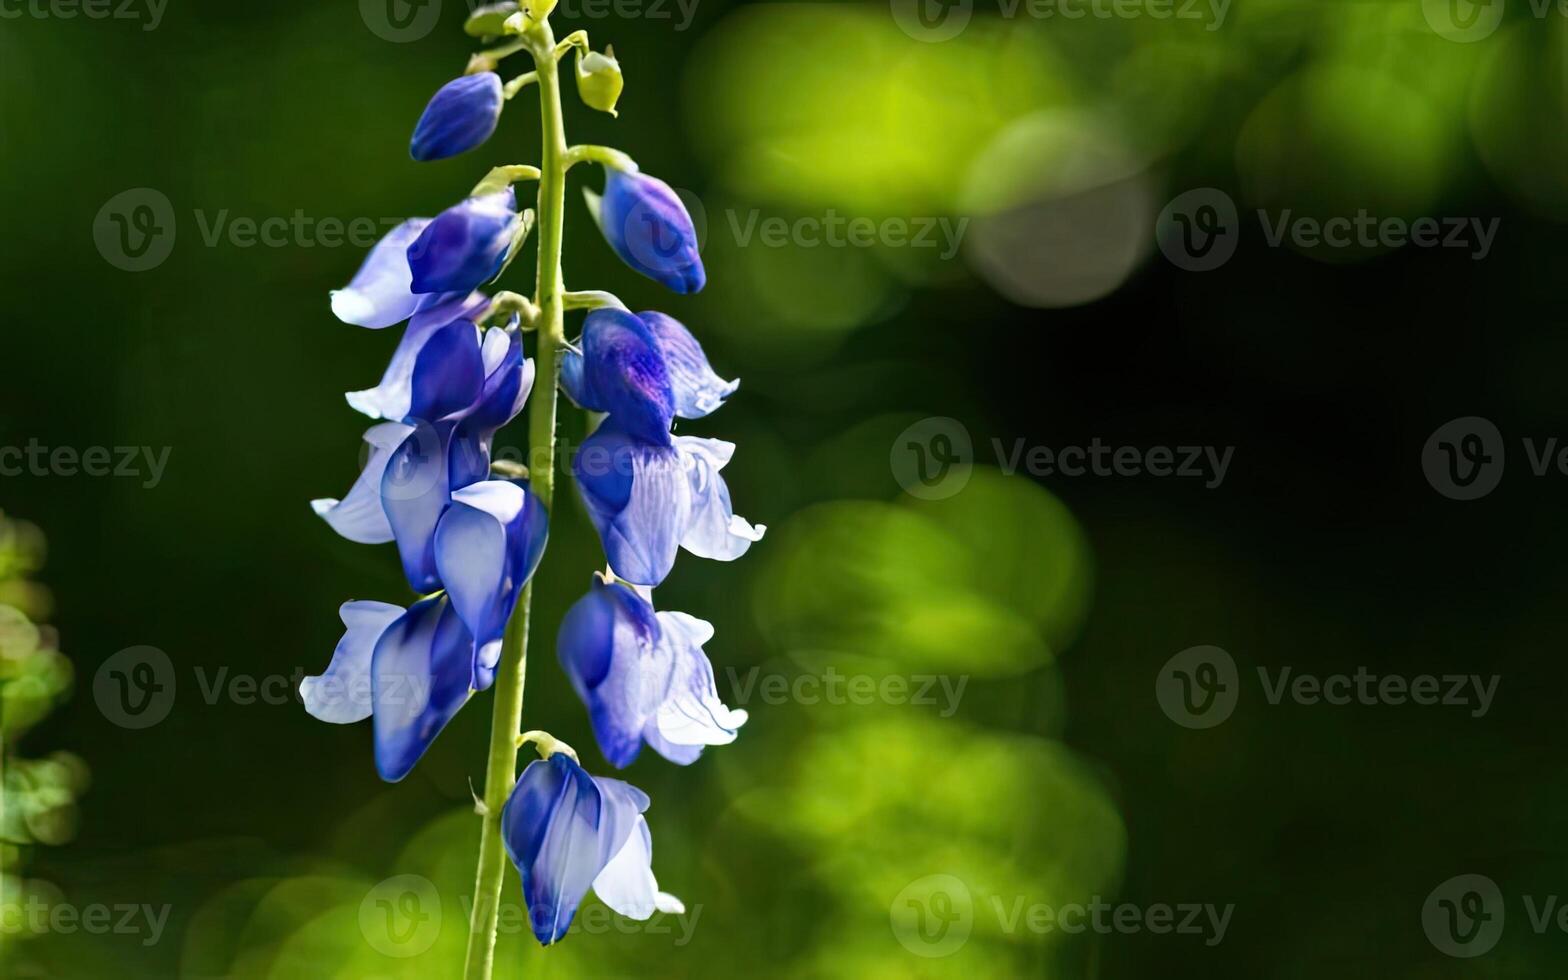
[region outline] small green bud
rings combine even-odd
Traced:
[[[558,0],[524,0],[524,6],[529,20],[536,23],[545,20],[555,8]]]
[[[576,78],[579,95],[582,101],[591,108],[618,116],[615,107],[623,89],[624,81],[619,64],[613,54],[613,48],[607,47],[604,53],[590,52],[586,55],[579,55],[576,62]]]
[[[509,0],[505,2],[488,4],[475,9],[465,22],[464,29],[468,35],[479,38],[501,36],[504,32],[504,25],[507,18],[519,10],[519,3]]]

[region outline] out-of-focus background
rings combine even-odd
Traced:
[[[731,566],[683,557],[659,601],[715,623],[711,654],[726,701],[752,713],[738,740],[683,769],[646,754],[624,776],[650,793],[656,873],[689,912],[633,924],[590,902],[567,941],[543,951],[527,933],[513,876],[497,956],[501,977],[1558,977],[1565,966],[1564,597],[1564,218],[1568,213],[1568,20],[1556,6],[1497,0],[1040,0],[743,5],[719,0],[562,0],[553,22],[613,45],[628,79],[617,120],[566,99],[570,140],[616,144],[683,192],[706,231],[707,291],[676,298],[618,265],[571,190],[566,277],[684,320],[741,390],[722,411],[682,430],[739,444],[726,475],[741,514],[770,526],[768,538]],[[429,95],[465,65],[464,0],[227,3],[208,0],[0,1],[0,212],[5,218],[0,404],[0,690],[5,748],[0,972],[14,977],[443,977],[461,963],[478,830],[469,790],[481,780],[491,697],[476,697],[399,786],[375,778],[368,729],[315,722],[291,692],[330,659],[344,599],[407,600],[394,553],[338,540],[306,504],[352,483],[364,426],[341,393],[374,384],[397,337],[337,323],[325,301],[361,261],[367,228],[449,205],[491,165],[536,160],[537,104],[519,97],[483,150],[433,165],[408,160],[407,135]],[[549,640],[600,559],[582,509],[565,493],[539,579],[525,721],[571,741],[605,771]]]

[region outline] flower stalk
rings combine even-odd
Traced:
[[[536,290],[533,305],[537,312],[536,384],[529,417],[530,470],[533,490],[547,511],[552,508],[555,471],[556,425],[561,348],[565,341],[561,261],[564,232],[564,208],[567,155],[555,40],[547,19],[530,23],[522,39],[535,60],[541,115],[542,148],[538,179],[537,215],[538,231]],[[502,811],[514,787],[521,729],[530,614],[533,590],[532,581],[523,590],[507,628],[497,678],[486,774],[480,848],[465,971],[466,980],[489,980],[492,973],[500,899],[506,865],[501,826]]]

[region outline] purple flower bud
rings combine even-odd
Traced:
[[[414,160],[424,162],[449,158],[478,147],[492,135],[497,126],[503,106],[502,81],[497,73],[486,72],[460,77],[442,86],[430,101],[416,125],[410,144],[410,155]]]
[[[598,215],[601,230],[613,249],[628,266],[678,293],[685,294],[701,291],[706,280],[693,221],[681,200],[669,186],[657,178],[609,169]]]

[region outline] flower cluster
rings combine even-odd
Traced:
[[[364,469],[343,498],[314,500],[315,511],[338,533],[354,542],[395,544],[408,585],[420,598],[408,606],[353,600],[339,610],[346,630],[325,672],[301,683],[308,712],[334,724],[372,719],[377,769],[388,782],[403,779],[469,697],[521,668],[521,650],[504,643],[510,618],[546,547],[551,480],[533,489],[521,468],[491,464],[492,439],[525,407],[541,364],[543,407],[532,418],[553,422],[557,388],[587,413],[593,430],[573,460],[572,475],[608,560],[558,629],[557,656],[587,709],[602,755],[615,768],[630,765],[646,743],[667,760],[690,765],[706,746],[730,743],[747,716],[723,704],[703,645],[713,637],[712,625],[683,613],[654,610],[651,593],[670,574],[679,550],[726,562],[742,555],[765,531],[735,514],[721,471],[735,450],[727,441],[674,434],[676,419],[697,420],[717,410],[739,385],[716,374],[690,330],[662,312],[632,313],[607,293],[562,294],[559,267],[561,181],[573,163],[594,162],[606,169],[603,195],[589,195],[590,208],[609,246],[629,267],[678,293],[697,292],[706,282],[692,220],[675,192],[614,149],[596,147],[550,148],[540,166],[493,168],[468,197],[432,219],[412,218],[384,236],[330,306],[340,321],[372,329],[407,324],[378,385],[346,394],[349,405],[373,419]],[[487,786],[486,833],[495,832],[521,875],[534,931],[543,944],[561,939],[590,887],[610,907],[635,919],[681,908],[652,877],[646,794],[620,781],[588,775],[574,751],[544,732],[492,743],[492,759],[514,769],[517,745],[534,740],[543,758],[529,765],[503,800]],[[575,48],[577,92],[590,107],[613,114],[622,88],[621,67],[611,51],[592,52],[582,31],[557,44],[548,26],[549,0],[481,6],[466,25],[474,35],[512,39],[475,57],[465,75],[441,87],[416,123],[409,154],[420,162],[458,156],[488,141],[509,98],[537,81],[543,107],[558,117],[557,61]],[[539,180],[540,259],[534,297],[483,292],[503,274],[534,226],[534,211],[519,211],[512,183]],[[499,59],[526,49],[539,69],[505,83],[494,69]],[[566,342],[561,319],[565,295],[589,310],[576,343]],[[531,447],[537,460],[553,461],[554,437],[546,425],[548,445]],[[523,338],[537,337],[536,359],[523,356]]]

